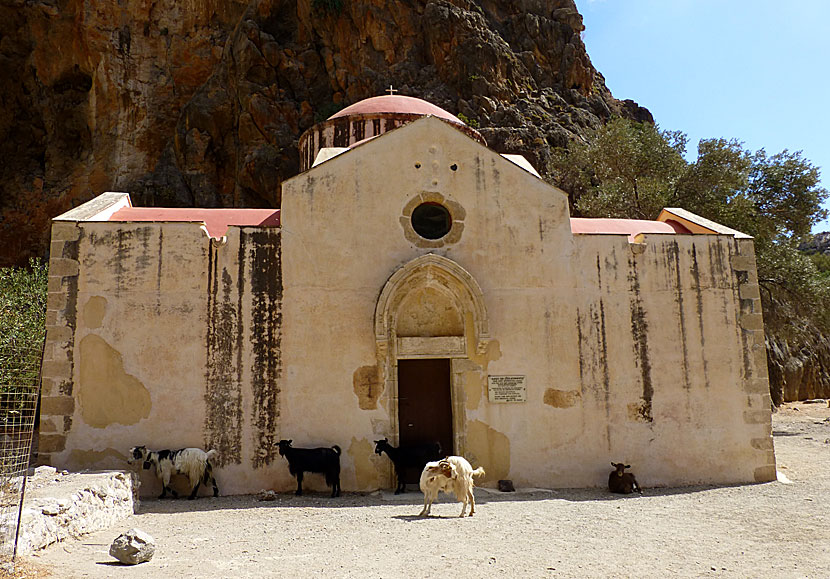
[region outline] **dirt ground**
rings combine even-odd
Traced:
[[[417,518],[422,502],[421,493],[360,495],[348,493],[336,500],[321,494],[298,497],[280,494],[275,501],[259,501],[253,496],[206,498],[195,501],[143,500],[139,512],[112,529],[53,546],[22,561],[33,577],[50,571],[56,577],[354,577],[358,578],[435,577],[723,577],[830,578],[830,407],[826,402],[788,404],[773,416],[778,469],[789,481],[730,487],[694,487],[678,489],[646,489],[643,496],[612,496],[602,490],[525,490],[514,495],[478,489],[476,516],[459,520],[460,504],[445,500],[433,507],[431,518]],[[115,536],[136,526],[155,537],[158,546],[153,560],[135,567],[120,567],[107,553]]]

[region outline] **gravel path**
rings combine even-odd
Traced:
[[[434,505],[430,519],[416,517],[422,505],[421,493],[359,495],[348,493],[334,501],[323,494],[300,497],[281,495],[274,501],[260,501],[250,496],[184,501],[143,501],[139,512],[115,528],[51,547],[27,561],[57,577],[354,577],[358,578],[435,577],[723,577],[828,578],[830,573],[830,410],[825,404],[789,404],[773,416],[778,469],[791,481],[731,487],[697,487],[678,489],[646,489],[643,496],[612,496],[601,490],[526,490],[511,496],[478,488],[476,517],[457,519],[462,505],[444,500]],[[114,537],[133,526],[154,535],[158,547],[153,561],[129,569],[116,565],[107,550]]]

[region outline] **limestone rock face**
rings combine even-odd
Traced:
[[[137,528],[133,528],[116,538],[110,547],[109,554],[117,559],[122,563],[129,565],[135,565],[152,560],[155,550],[155,541],[153,537]]]
[[[0,103],[0,265],[24,262],[29,256],[47,254],[49,218],[108,190],[129,191],[138,205],[229,207],[279,206],[281,182],[298,172],[297,138],[307,128],[352,102],[381,94],[391,84],[402,94],[423,98],[476,124],[491,147],[501,152],[524,154],[544,175],[552,146],[560,145],[616,114],[650,121],[651,115],[633,102],[614,99],[590,61],[580,37],[583,25],[573,0],[391,0],[225,0],[159,0],[152,2],[96,2],[89,0],[0,0]]]

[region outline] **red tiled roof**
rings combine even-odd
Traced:
[[[570,218],[572,234],[627,234],[632,242],[637,234],[644,233],[676,234],[675,228],[664,222],[645,220],[613,219],[596,218]]]
[[[204,222],[211,238],[224,236],[229,225],[242,226],[280,227],[280,209],[224,209],[178,208],[132,207],[126,207],[117,211],[110,217],[109,221],[130,222]]]

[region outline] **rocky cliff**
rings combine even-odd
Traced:
[[[0,265],[25,262],[29,256],[47,254],[50,218],[107,190],[129,191],[138,205],[229,207],[280,206],[280,182],[298,172],[297,138],[306,128],[346,105],[381,93],[392,84],[402,94],[424,98],[475,123],[491,147],[501,152],[522,153],[545,174],[551,146],[562,145],[617,114],[651,121],[651,114],[631,101],[615,100],[590,62],[580,35],[584,25],[573,0],[259,0],[127,0],[107,3],[88,0],[0,0],[0,152]]]

